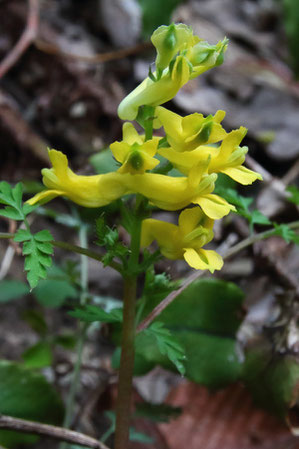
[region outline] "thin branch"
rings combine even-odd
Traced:
[[[144,320],[137,326],[136,332],[138,333],[147,328],[158,315],[177,297],[193,282],[204,274],[204,271],[196,271],[186,278],[186,279],[182,285],[179,289],[172,292],[154,308]],[[245,239],[228,249],[223,256],[224,260],[236,254],[247,247],[252,245],[257,242],[269,237],[273,235],[274,228],[269,230],[249,237]],[[299,229],[299,221],[294,221],[296,222],[288,223],[288,227],[291,229]]]
[[[35,38],[34,44],[38,50],[42,51],[49,54],[73,60],[81,61],[92,64],[102,63],[127,57],[143,51],[147,49],[152,47],[152,42],[143,42],[138,44],[134,46],[109,52],[102,53],[91,56],[71,54],[62,50],[54,44],[47,42],[39,38]]]
[[[28,0],[28,14],[27,23],[25,28],[20,38],[16,44],[12,49],[6,56],[2,61],[0,65],[0,79],[10,70],[13,65],[15,65],[22,55],[28,48],[33,42],[37,36],[39,17],[39,0]]]
[[[53,246],[70,251],[83,255],[85,255],[95,260],[102,262],[103,258],[102,256],[95,252],[91,250],[75,245],[73,245],[69,243],[61,241],[52,241]],[[117,271],[121,272],[121,266],[119,263],[111,261],[109,265]],[[1,235],[0,233],[0,237],[1,239]]]
[[[106,445],[99,441],[93,438],[78,432],[73,431],[62,428],[55,426],[33,422],[8,416],[4,415],[0,415],[0,428],[2,429],[18,431],[44,436],[57,440],[63,441],[95,449],[109,449]]]

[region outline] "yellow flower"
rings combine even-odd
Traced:
[[[157,71],[158,77],[162,74],[163,70],[168,67],[171,61],[176,55],[180,51],[185,48],[189,45],[193,43],[194,38],[192,28],[184,24],[180,23],[181,24],[172,24],[168,26],[163,25],[156,29],[152,35],[151,40],[157,51],[157,55],[155,63]]]
[[[134,120],[136,117],[138,112],[138,108],[143,105],[156,106],[171,100],[177,93],[180,88],[189,81],[190,73],[190,67],[187,60],[184,56],[178,56],[171,71],[167,69],[165,74],[157,81],[154,81],[148,77],[127,96],[123,99],[118,108],[118,114],[121,119],[126,120]]]
[[[221,270],[223,263],[222,257],[214,251],[201,249],[202,247],[211,241],[213,237],[213,221],[204,215],[200,208],[196,207],[191,209],[186,209],[180,213],[178,226],[173,224],[153,219],[145,219],[142,224],[141,244],[144,248],[149,245],[155,240],[157,241],[162,254],[169,259],[185,259],[188,264],[193,268],[203,270],[207,269],[212,273],[216,270]]]
[[[68,166],[68,161],[66,156],[61,152],[54,150],[49,150],[49,156],[54,168],[42,170],[44,184],[49,190],[42,191],[28,201],[29,205],[39,202],[45,203],[58,196],[64,196],[68,198],[72,201],[80,205],[87,207],[100,207],[106,205],[128,193],[128,179],[130,175],[122,175],[116,172],[92,176],[77,176]]]
[[[229,133],[222,143],[215,155],[211,153],[212,156],[209,168],[209,172],[220,172],[227,175],[236,181],[244,185],[252,184],[256,179],[262,180],[262,176],[260,174],[248,169],[242,165],[245,160],[245,156],[248,151],[248,147],[240,147],[239,145],[247,132],[247,128],[241,127],[240,128]]]
[[[212,46],[191,34],[191,30],[185,26],[180,24],[158,28],[153,35],[153,43],[157,47],[158,53],[156,61],[157,65],[157,72],[147,78],[120,103],[118,110],[119,117],[124,120],[134,120],[137,115],[139,107],[143,105],[153,106],[154,107],[162,104],[172,99],[177,93],[179,89],[189,81],[207,70],[223,62],[223,55],[227,47],[227,39],[222,40],[216,45]]]
[[[143,173],[147,170],[151,170],[159,164],[159,160],[154,158],[156,153],[159,140],[160,139],[156,137],[148,141],[144,142],[144,136],[139,135],[131,123],[126,122],[123,126],[123,140],[120,142],[115,142],[110,145],[111,151],[118,162],[122,163],[122,165],[118,170],[119,173],[130,173],[132,174]]]
[[[229,133],[224,139],[219,147],[202,145],[191,151],[179,152],[170,147],[159,149],[159,154],[166,158],[184,174],[188,175],[192,167],[209,159],[209,164],[207,170],[209,174],[221,172],[229,176],[236,181],[244,185],[248,185],[258,179],[262,180],[262,175],[248,169],[242,165],[245,160],[245,156],[249,148],[239,146],[247,131],[245,127],[241,127]]]
[[[231,210],[235,210],[235,207],[226,202],[224,199],[212,193],[214,189],[217,176],[216,174],[206,175],[207,163],[193,167],[188,176],[189,177],[174,177],[158,174],[150,173],[146,173],[142,175],[133,175],[130,180],[132,191],[139,193],[148,198],[151,203],[162,209],[172,211],[181,209],[187,206],[191,203],[199,205],[207,216],[213,219],[218,219],[228,214]]]
[[[170,111],[163,107],[157,107],[155,111],[155,116],[157,117],[158,121],[164,128],[169,144],[175,151],[180,152],[191,151],[203,144],[211,144],[219,141],[226,137],[227,133],[222,127],[220,123],[225,118],[225,111],[219,110],[214,116],[210,115],[205,118],[202,114],[196,113],[183,117]]]

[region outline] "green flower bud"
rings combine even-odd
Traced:
[[[164,69],[168,67],[171,61],[178,52],[184,48],[188,46],[193,37],[193,33],[192,28],[184,24],[172,24],[168,26],[161,26],[152,34],[151,40],[157,51],[156,63],[157,73],[161,74]]]

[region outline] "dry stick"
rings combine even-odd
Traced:
[[[39,18],[39,0],[28,0],[28,14],[27,23],[25,28],[20,38],[16,44],[13,48],[2,61],[0,65],[0,79],[8,72],[15,63],[19,60],[22,55],[34,41],[37,35]]]
[[[63,441],[95,449],[109,449],[106,445],[102,443],[91,437],[85,435],[81,433],[69,430],[55,426],[33,422],[8,416],[4,415],[0,415],[0,428],[2,429],[18,431],[44,436],[57,440]]]
[[[162,302],[158,304],[142,322],[137,326],[136,332],[138,333],[147,328],[156,317],[178,296],[193,282],[205,273],[202,271],[196,271],[189,276],[178,290],[176,290],[169,294]],[[234,255],[240,251],[253,244],[266,238],[270,237],[273,233],[274,229],[270,229],[270,230],[251,236],[245,239],[228,249],[223,256],[223,259],[226,259]],[[296,222],[288,223],[288,227],[291,229],[299,229],[299,221],[294,221]]]
[[[34,44],[37,49],[49,54],[74,60],[82,61],[88,63],[93,64],[115,60],[124,58],[135,54],[143,51],[147,49],[152,47],[151,42],[143,42],[134,46],[121,49],[114,51],[102,53],[91,56],[71,54],[61,50],[55,45],[51,43],[45,41],[39,38],[35,38]]]

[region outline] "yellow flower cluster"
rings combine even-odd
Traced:
[[[186,84],[189,80],[218,65],[223,62],[223,55],[227,47],[227,38],[219,42],[215,45],[210,45],[198,37],[193,35],[192,28],[182,24],[159,27],[153,34],[151,40],[157,51],[156,66],[156,72],[147,78],[120,103],[118,110],[119,117],[124,120],[134,120],[137,115],[139,107],[143,105],[154,106],[160,105],[170,100],[176,95],[180,88]]]
[[[159,27],[153,34],[152,41],[157,50],[156,73],[147,79],[122,101],[118,111],[121,118],[133,120],[136,116],[141,105],[155,106],[154,119],[155,128],[164,127],[165,138],[155,136],[147,141],[144,135],[139,135],[132,123],[126,122],[123,126],[123,140],[111,144],[110,148],[115,158],[121,165],[117,171],[94,176],[79,176],[73,173],[64,154],[55,150],[49,150],[49,156],[54,168],[42,170],[44,184],[48,188],[29,200],[29,204],[44,203],[58,196],[64,196],[78,204],[88,207],[102,207],[128,194],[137,193],[147,198],[151,204],[164,210],[173,211],[183,209],[192,204],[197,206],[181,211],[178,226],[150,218],[143,221],[141,241],[142,246],[148,246],[154,240],[158,242],[162,254],[171,259],[184,258],[191,267],[213,271],[221,268],[223,263],[221,257],[214,251],[201,249],[213,239],[213,224],[215,219],[220,219],[236,208],[222,198],[213,193],[218,173],[223,173],[245,186],[262,177],[243,166],[247,148],[239,146],[247,130],[243,127],[228,133],[224,130],[221,123],[225,115],[224,110],[206,117],[197,113],[182,117],[159,105],[171,99],[188,80],[221,63],[223,54],[226,48],[226,40],[212,47],[193,35],[191,28],[183,24]],[[160,162],[158,156],[162,156],[181,172],[182,176],[174,177],[153,172]]]

